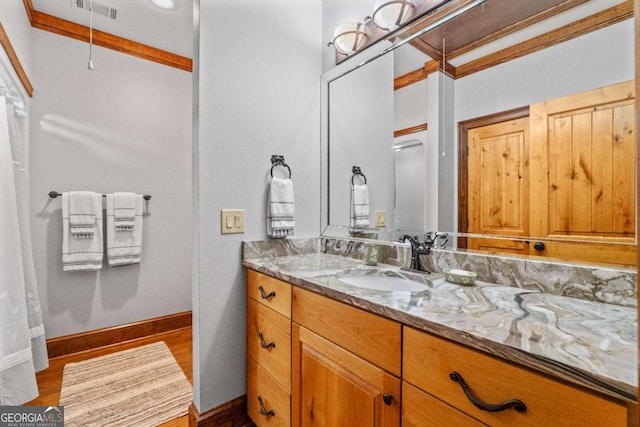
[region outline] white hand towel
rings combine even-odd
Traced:
[[[367,184],[361,185],[353,185],[352,206],[352,227],[357,229],[369,227],[369,194]]]
[[[107,259],[109,267],[131,264],[140,263],[141,258],[142,240],[143,200],[142,195],[135,195],[135,208],[134,225],[132,230],[124,231],[116,231],[114,208],[114,194],[108,194],[106,199],[107,223]]]
[[[62,196],[63,243],[62,246],[62,253],[63,271],[93,271],[101,269],[103,256],[103,226],[102,215],[96,215],[93,231],[89,237],[81,239],[73,238],[69,222],[70,194],[66,191]],[[102,213],[102,199],[101,194],[93,193],[93,203],[95,212]]]
[[[133,230],[135,224],[136,206],[136,194],[127,192],[114,192],[114,211],[115,231],[129,231]]]
[[[267,208],[268,209],[267,218],[267,234],[273,238],[283,238],[294,235],[294,228],[295,224],[294,217],[295,210],[294,205],[294,199],[293,184],[290,178],[285,179],[273,177],[269,188]]]
[[[84,191],[70,191],[68,199],[68,217],[70,230],[74,238],[79,239],[88,239],[92,237],[96,227],[96,217],[101,214],[101,203],[97,212],[94,200],[96,192]]]

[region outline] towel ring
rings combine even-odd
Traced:
[[[354,179],[356,176],[360,176],[363,178],[365,186],[367,184],[367,180],[365,175],[361,172],[361,168],[358,166],[353,166],[352,169],[352,173],[353,173],[351,181],[352,182],[352,186],[356,184],[354,184]]]
[[[273,177],[273,170],[276,166],[280,166],[284,167],[288,170],[289,174],[288,178],[291,178],[292,174],[290,167],[284,162],[284,156],[280,155],[273,155],[271,156],[271,160],[272,166],[270,172],[271,177]]]

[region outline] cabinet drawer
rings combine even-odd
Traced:
[[[397,376],[400,376],[401,360],[401,325],[395,322],[308,291],[297,288],[293,288],[292,316],[294,321],[357,355]]]
[[[403,427],[438,427],[445,426],[468,427],[480,427],[486,425],[459,411],[404,381],[402,387],[402,423]]]
[[[492,426],[539,426],[543,425],[564,426],[627,426],[627,406],[553,380],[485,354],[405,326],[404,331],[403,364],[403,378],[407,381],[460,410]],[[497,404],[516,398],[526,405],[525,413],[518,413],[513,408],[498,412],[486,412],[473,405],[465,395],[459,384],[450,378],[451,372],[459,372],[473,395],[484,403]]]
[[[255,360],[273,376],[288,392],[291,388],[291,321],[287,318],[252,299],[247,299],[247,354]]]
[[[291,319],[291,285],[278,279],[269,276],[247,268],[247,296],[269,307],[286,317]]]
[[[258,427],[269,426],[277,426],[290,427],[290,420],[291,396],[285,389],[280,386],[276,380],[272,377],[252,358],[248,356],[247,361],[247,412],[251,418]]]

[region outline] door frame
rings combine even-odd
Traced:
[[[529,105],[522,107],[491,114],[459,122],[458,125],[458,233],[467,233],[468,229],[468,133],[471,129],[522,118],[530,116]],[[462,237],[458,237],[457,242],[457,248],[462,249],[467,248],[467,239]]]

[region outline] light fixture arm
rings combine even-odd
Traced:
[[[92,61],[92,57],[93,35],[93,0],[90,0],[90,16],[89,37],[89,56],[88,67],[87,65],[88,70],[93,70],[94,66]]]

